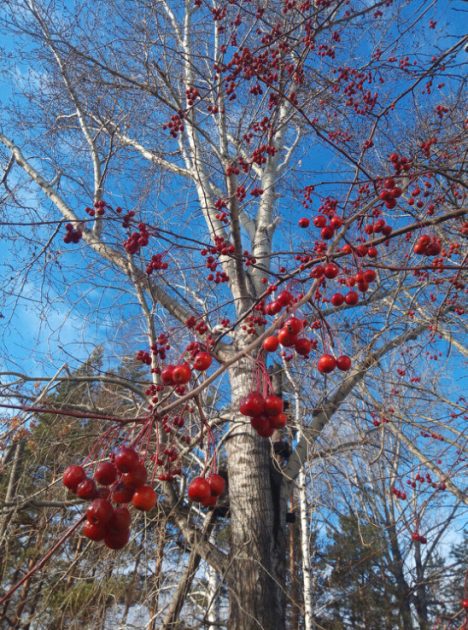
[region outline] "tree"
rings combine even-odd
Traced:
[[[134,1],[130,15],[125,1],[59,3],[53,0],[7,0],[2,11],[4,32],[8,35],[4,68],[11,87],[0,139],[4,149],[2,223],[9,236],[4,305],[11,311],[13,295],[28,296],[24,278],[44,279],[41,309],[64,299],[79,319],[99,328],[113,362],[131,351],[147,368],[143,402],[107,413],[90,408],[53,410],[69,417],[83,416],[103,431],[92,461],[107,457],[125,439],[139,449],[165,497],[158,505],[197,557],[207,561],[226,583],[230,606],[228,628],[283,628],[286,608],[286,501],[310,443],[320,449],[342,409],[372,412],[385,444],[405,443],[458,499],[464,498],[459,479],[462,403],[444,382],[433,393],[431,370],[422,370],[450,346],[453,353],[467,353],[460,342],[464,259],[463,111],[458,63],[467,39],[449,39],[427,8],[415,3],[336,1],[209,4],[199,0],[186,3]],[[284,419],[251,421],[240,410],[243,399],[257,389],[263,397],[273,393],[267,350],[276,345],[279,337],[284,358],[298,376],[303,399],[313,411],[302,425],[289,424],[302,434],[292,454],[279,457],[270,443],[286,442]],[[229,549],[216,545],[204,514],[188,505],[183,482],[215,468],[219,450],[227,461]],[[412,413],[407,427],[389,400],[415,395],[418,387],[439,404],[433,419]],[[443,440],[446,451],[442,467],[410,433],[429,432],[432,441]],[[26,388],[6,388],[6,408],[34,409]],[[207,371],[192,369],[200,352],[216,362]],[[172,363],[181,366],[175,384],[167,366]],[[449,354],[444,370],[451,371],[459,358]],[[13,81],[12,59],[17,59],[20,80]],[[27,368],[20,381],[34,378]]]

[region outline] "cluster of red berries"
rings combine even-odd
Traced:
[[[139,350],[136,354],[135,356],[136,360],[137,360],[147,365],[151,365],[152,361],[150,354],[148,352],[141,350]]]
[[[186,93],[187,103],[189,107],[193,106],[193,105],[195,101],[200,95],[198,89],[194,87],[190,87],[186,89]]]
[[[102,200],[101,200],[94,202],[94,208],[87,207],[86,206],[85,211],[88,215],[92,217],[97,216],[103,216],[105,213],[106,202]]]
[[[133,448],[122,446],[111,457],[112,461],[99,463],[94,472],[93,479],[88,477],[83,467],[76,465],[72,465],[66,468],[63,475],[63,484],[80,498],[93,501],[86,510],[86,522],[83,528],[83,534],[92,540],[97,541],[103,540],[106,546],[112,549],[121,549],[127,544],[130,534],[130,524],[131,518],[128,508],[117,504],[127,504],[131,502],[135,508],[144,511],[149,511],[155,506],[157,498],[156,493],[152,487],[146,484],[147,478],[147,469]],[[97,487],[96,482],[102,487]]]
[[[161,372],[161,378],[164,385],[171,385],[175,386],[187,384],[190,380],[192,375],[192,371],[188,363],[184,363],[177,365],[167,365]],[[193,368],[199,371],[204,371],[208,369],[212,362],[212,356],[207,352],[198,352],[193,359]]]
[[[358,294],[354,291],[350,291],[345,295],[338,293],[333,294],[330,300],[333,306],[338,307],[345,303],[350,306],[356,305],[359,300]]]
[[[403,171],[407,172],[411,169],[412,163],[409,159],[404,156],[401,156],[394,152],[390,154],[389,159],[392,163],[392,165],[395,170],[396,174],[400,174]]]
[[[178,133],[182,133],[184,131],[183,114],[179,113],[180,114],[175,114],[171,116],[170,122],[163,124],[163,129],[170,129],[170,134],[173,138],[177,138]]]
[[[334,279],[338,275],[339,271],[339,267],[334,263],[329,263],[325,265],[318,264],[311,270],[310,276],[314,278],[320,278],[324,277],[330,279]]]
[[[433,236],[427,235],[421,235],[414,246],[414,253],[419,255],[432,256],[438,256],[441,252],[441,242],[439,238]]]
[[[133,255],[139,252],[141,247],[148,245],[149,239],[149,235],[147,227],[144,223],[138,223],[139,232],[134,232],[125,240],[123,244],[125,249],[129,254]]]
[[[342,371],[348,371],[351,367],[351,361],[350,357],[346,355],[342,355],[335,359],[336,358],[329,354],[323,354],[320,358],[317,365],[317,369],[323,374],[328,374],[334,371],[335,367]]]
[[[218,499],[223,493],[225,489],[225,480],[220,474],[213,473],[206,477],[197,477],[192,480],[188,488],[188,496],[191,501],[200,503],[205,507],[215,507]]]
[[[367,270],[358,272],[353,276],[347,277],[346,282],[347,286],[352,287],[356,285],[359,291],[363,293],[368,290],[370,284],[376,280],[376,273],[372,268]]]
[[[385,202],[385,206],[389,209],[393,209],[396,205],[396,199],[402,195],[402,191],[401,188],[397,187],[393,178],[388,178],[383,181],[384,189],[379,193],[379,198]]]
[[[412,541],[421,543],[422,544],[426,544],[427,542],[427,538],[417,532],[414,532],[412,535]]]
[[[376,222],[371,224],[367,224],[364,229],[365,233],[369,235],[376,233],[381,233],[385,236],[389,236],[392,232],[392,227],[386,223],[384,219],[380,218]]]
[[[132,210],[129,210],[123,217],[122,226],[125,228],[129,228],[132,220],[136,213]],[[119,212],[120,208],[117,208],[116,211]]]
[[[287,290],[282,290],[278,295],[275,300],[266,305],[265,310],[265,314],[268,315],[273,316],[277,314],[284,308],[291,305],[294,301],[293,295]]]
[[[162,260],[162,254],[156,254],[152,256],[152,257],[146,268],[146,272],[149,276],[153,271],[164,270],[168,270],[168,263]]]
[[[179,460],[179,450],[174,446],[167,446],[161,450],[161,452],[154,456],[153,459],[158,468],[162,468],[162,471],[158,472],[157,478],[161,481],[172,481],[177,476],[183,475]],[[169,417],[162,418],[162,427],[166,434],[173,432],[169,424]],[[176,416],[173,420],[174,427],[182,427],[184,424],[184,419],[180,416]]]
[[[394,487],[392,487],[392,494],[396,496],[398,498],[402,500],[406,500],[407,499],[407,495],[406,492],[400,490]]]
[[[255,391],[250,393],[240,401],[240,412],[251,419],[251,425],[261,437],[267,438],[271,437],[275,429],[281,429],[286,425],[287,419],[287,415],[283,412],[284,406],[283,401],[279,396],[272,394],[265,396]]]
[[[316,348],[317,343],[306,337],[297,337],[303,331],[304,325],[304,321],[295,317],[290,317],[276,335],[268,336],[263,343],[263,348],[265,352],[272,352],[276,351],[279,345],[286,347],[294,347],[296,351],[299,355],[307,357],[312,349]]]
[[[321,229],[321,238],[324,240],[330,240],[334,235],[335,231],[339,229],[343,224],[343,220],[338,216],[332,216],[328,225],[326,216],[318,215],[313,219],[314,226]]]
[[[66,233],[63,239],[65,243],[77,243],[81,240],[83,233],[80,228],[75,229],[71,223],[67,223],[65,227],[66,229]]]
[[[185,322],[186,327],[190,330],[194,330],[201,336],[205,335],[208,331],[208,327],[206,323],[200,318],[198,319],[194,316],[189,316]]]

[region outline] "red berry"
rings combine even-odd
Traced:
[[[75,492],[78,485],[86,479],[86,473],[84,469],[80,466],[76,465],[71,465],[66,468],[63,474],[63,484],[69,489]]]
[[[87,509],[86,514],[87,520],[91,523],[98,524],[104,527],[110,521],[113,515],[113,507],[111,503],[106,499],[98,498],[99,499],[94,499]]]
[[[271,423],[269,418],[265,418],[263,423],[258,427],[256,427],[256,430],[259,436],[264,438],[268,438],[272,436],[274,432],[274,429]]]
[[[258,432],[256,433],[261,433],[265,427],[269,428],[270,426],[270,419],[269,417],[265,415],[261,415],[253,418],[251,418],[251,426]]]
[[[130,535],[128,528],[127,530],[111,531],[107,533],[104,538],[104,542],[107,547],[114,550],[118,550],[123,548],[128,542]]]
[[[343,371],[347,371],[350,369],[351,365],[351,358],[345,355],[341,355],[343,356],[339,356],[336,360],[336,364],[339,369]]]
[[[264,413],[264,398],[260,393],[256,392],[252,392],[242,399],[240,403],[240,411],[243,415],[252,417],[259,416]]]
[[[464,599],[462,602],[462,606],[464,609],[468,609],[468,599]]]
[[[120,506],[115,508],[114,509],[112,517],[107,526],[108,531],[117,531],[128,530],[131,522],[131,516],[128,508],[124,506]]]
[[[196,477],[190,482],[188,489],[188,495],[190,500],[194,502],[201,502],[205,500],[211,496],[211,489],[210,485],[206,479],[202,477]]]
[[[312,347],[312,343],[311,342],[308,338],[304,337],[296,339],[295,346],[294,346],[297,353],[302,356],[307,356],[310,352]]]
[[[99,541],[103,540],[106,532],[105,528],[101,525],[92,522],[86,521],[83,527],[82,534],[93,541]]]
[[[282,328],[278,333],[278,339],[280,344],[284,347],[290,347],[294,345],[297,339],[296,335],[289,332],[287,328]]]
[[[302,218],[300,218],[298,222],[299,227],[304,228],[305,228],[309,227],[310,223],[309,219],[304,217]]]
[[[78,497],[88,500],[94,498],[96,495],[96,486],[93,480],[87,478],[78,485],[76,489],[76,493]]]
[[[369,269],[364,272],[364,277],[366,282],[370,283],[376,280],[376,273],[373,269]]]
[[[127,487],[123,483],[119,483],[113,491],[112,496],[112,501],[115,503],[129,503],[133,496],[134,492],[134,488]]]
[[[345,299],[346,304],[351,305],[355,305],[358,303],[359,299],[358,294],[354,291],[350,291],[350,292],[346,294]]]
[[[122,474],[121,480],[125,486],[130,487],[134,489],[144,485],[147,479],[147,472],[146,468],[143,463],[139,463],[132,471],[128,473]]]
[[[339,273],[339,269],[337,265],[333,263],[328,263],[324,268],[324,274],[328,279],[332,279],[336,277]]]
[[[314,225],[318,228],[322,228],[326,226],[327,221],[325,216],[320,215],[316,217],[315,217],[313,221]]]
[[[194,369],[199,371],[203,371],[207,370],[210,366],[212,362],[212,358],[210,354],[206,352],[201,352],[196,355],[194,359],[193,364]]]
[[[173,379],[174,383],[179,384],[185,384],[189,382],[191,377],[191,371],[190,367],[186,364],[181,364],[183,365],[178,365],[174,368],[173,373]]]
[[[135,508],[144,511],[148,511],[152,509],[155,505],[157,500],[157,494],[151,486],[145,485],[138,488],[135,492],[132,498],[132,503]]]
[[[335,368],[336,366],[336,360],[332,355],[328,354],[323,354],[320,358],[317,365],[318,370],[322,373],[325,374],[331,373]]]
[[[120,472],[124,473],[128,473],[135,469],[139,465],[139,460],[138,455],[134,449],[129,447],[124,446],[120,447],[116,454],[114,459],[115,465]]]
[[[342,305],[344,301],[345,298],[344,297],[341,293],[336,293],[332,296],[331,301],[332,305],[337,307]]]
[[[282,399],[278,396],[274,395],[268,395],[264,400],[264,412],[266,416],[274,416],[279,414],[283,412],[283,408],[284,404]]]
[[[368,248],[368,250],[367,255],[371,258],[376,258],[378,254],[377,248],[373,246],[372,246]]]
[[[333,237],[334,233],[334,231],[332,227],[331,226],[327,226],[321,229],[321,238],[324,240],[329,240]]]
[[[336,216],[333,216],[330,221],[330,226],[335,230],[336,230],[343,225],[343,221],[340,217]]]
[[[218,497],[214,495],[210,495],[210,496],[201,501],[201,505],[208,508],[214,507],[216,505]]]
[[[163,369],[161,373],[161,377],[163,384],[167,385],[171,385],[174,384],[173,373],[175,368],[176,367],[172,365],[168,365]]]
[[[280,292],[276,299],[276,303],[277,301],[281,306],[282,307],[288,306],[293,300],[293,296],[289,291],[285,290],[281,292]]]
[[[220,475],[215,473],[213,473],[206,478],[211,490],[211,494],[216,497],[222,495],[225,489],[225,482],[224,478]]]
[[[110,485],[116,480],[117,476],[117,470],[114,465],[110,462],[101,462],[97,467],[94,473],[94,479],[100,484],[106,486]]]
[[[283,329],[285,329],[292,335],[297,335],[302,331],[304,324],[303,320],[299,319],[295,317],[291,317],[284,323]]]
[[[271,315],[275,315],[279,313],[282,309],[282,305],[279,301],[275,300],[268,305],[268,312],[267,314]]]
[[[275,416],[271,416],[269,419],[271,427],[278,430],[285,427],[287,422],[287,416],[285,413],[281,413]]]
[[[272,352],[276,351],[279,345],[279,342],[278,337],[274,336],[268,336],[264,341],[262,346],[265,352]]]

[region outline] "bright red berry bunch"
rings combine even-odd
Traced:
[[[274,430],[283,428],[286,424],[287,420],[287,415],[283,412],[284,404],[282,398],[274,394],[263,396],[258,392],[252,392],[241,400],[240,405],[240,412],[251,419],[251,425],[261,437],[270,438],[273,434]]]
[[[438,256],[441,252],[441,242],[439,238],[433,236],[427,235],[421,235],[414,246],[414,253],[419,255],[432,256]]]
[[[139,252],[141,247],[148,245],[149,239],[149,235],[147,227],[144,223],[138,223],[139,232],[135,232],[130,235],[123,243],[125,249],[129,254],[133,255]]]
[[[277,334],[266,338],[263,343],[263,348],[265,352],[275,352],[280,345],[286,348],[294,348],[299,355],[307,357],[311,350],[316,348],[316,342],[304,336],[299,336],[304,328],[304,321],[292,315],[284,324]]]
[[[335,359],[336,358],[329,354],[323,354],[320,358],[317,365],[317,369],[323,374],[328,374],[332,372],[337,368],[343,371],[348,371],[351,367],[351,361],[350,356],[342,355]]]
[[[155,506],[157,499],[156,491],[147,483],[147,471],[145,466],[134,449],[123,445],[112,456],[112,461],[99,463],[94,472],[93,478],[88,477],[83,467],[78,465],[72,465],[66,468],[63,474],[63,484],[80,498],[91,501],[86,511],[86,520],[83,530],[83,534],[90,539],[96,541],[103,540],[106,546],[112,549],[122,549],[129,541],[131,516],[128,508],[121,504],[131,503],[137,510],[148,511]]]
[[[402,190],[395,183],[394,178],[388,178],[384,180],[384,189],[380,192],[379,198],[385,202],[385,206],[389,209],[393,209],[396,205],[396,199],[402,195]]]
[[[146,268],[146,272],[149,276],[153,271],[163,271],[168,269],[168,263],[163,260],[163,254],[156,254],[152,256],[152,257]]]
[[[79,227],[75,229],[71,223],[67,223],[65,227],[66,229],[66,233],[63,239],[65,243],[77,243],[81,240],[83,233]]]
[[[211,508],[215,506],[219,497],[222,495],[225,489],[225,480],[221,475],[214,473],[205,478],[200,476],[193,479],[189,485],[188,490],[188,496],[191,501],[200,503],[205,507]]]

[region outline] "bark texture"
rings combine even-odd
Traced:
[[[257,435],[246,418],[239,416],[233,418],[233,431],[228,443],[229,496],[231,515],[231,551],[228,576],[231,604],[228,630],[280,630],[285,627],[285,594],[283,589],[285,568],[286,548],[285,521],[286,509],[280,473],[274,470],[270,450],[270,442]],[[252,360],[245,359],[231,369],[230,378],[234,410],[238,408],[240,399],[254,389]]]

